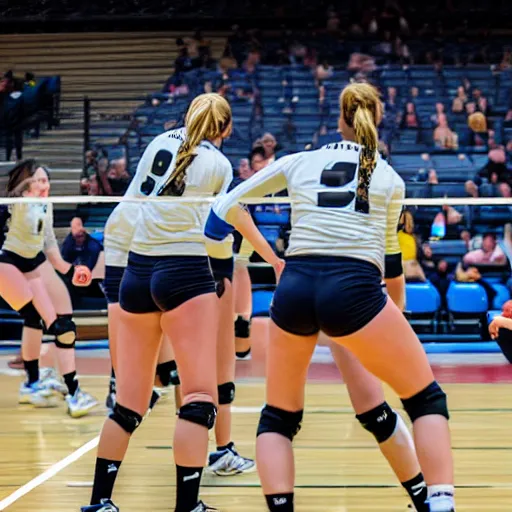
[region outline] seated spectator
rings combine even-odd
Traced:
[[[436,146],[441,148],[448,149],[457,149],[458,145],[458,138],[456,133],[449,128],[447,118],[445,114],[440,114],[438,117],[438,125],[434,131],[433,136],[433,140]]]
[[[495,143],[494,139],[489,139],[489,151],[488,155],[489,159],[487,165],[477,173],[474,179],[466,182],[465,187],[468,194],[473,197],[479,197],[479,188],[484,182],[484,178],[489,183],[497,186],[498,191],[502,197],[512,197],[512,174],[506,165],[506,155],[504,147]]]
[[[398,230],[398,237],[399,245],[401,250],[404,273],[407,282],[422,282],[426,281],[425,275],[418,261],[418,252],[417,241],[414,232],[414,221],[413,216],[410,211],[407,210],[402,213],[399,223]]]
[[[421,247],[420,263],[426,278],[435,286],[439,293],[441,298],[441,306],[443,310],[447,310],[447,300],[446,298],[447,292],[453,277],[449,275],[448,268],[448,264],[446,260],[434,261],[432,249],[429,243],[424,243]]]
[[[465,89],[462,85],[457,88],[457,95],[454,99],[452,103],[452,111],[458,113],[463,111],[464,110],[464,106],[468,100]]]
[[[497,293],[491,285],[486,281],[482,277],[479,270],[475,266],[467,265],[462,262],[457,265],[455,275],[455,279],[457,282],[468,283],[475,283],[480,285],[484,290],[487,296],[489,306],[491,306],[495,297]]]
[[[456,114],[463,113],[465,109],[464,108],[464,102],[459,98],[457,97],[453,99],[452,106],[452,112]]]
[[[415,104],[412,102],[407,102],[405,112],[402,119],[402,128],[409,128],[416,129],[420,127],[420,125],[416,110]]]
[[[112,191],[112,195],[117,196],[123,196],[127,189],[130,183],[132,178],[128,172],[126,164],[126,159],[122,158],[111,162],[110,169],[108,173],[108,181],[110,185]]]
[[[473,102],[467,102],[465,106],[466,113],[468,117],[470,116],[476,112],[476,104]]]
[[[436,102],[435,109],[436,113],[431,116],[431,120],[435,127],[436,126],[437,126],[439,119],[440,115],[445,113],[445,111],[444,104],[440,102]]]
[[[481,248],[468,252],[463,259],[463,264],[467,266],[476,265],[505,265],[507,261],[506,255],[497,243],[496,236],[490,232],[484,235]]]
[[[61,248],[61,253],[64,260],[75,265],[85,265],[92,271],[95,267],[98,261],[99,256],[103,249],[102,245],[88,234],[83,225],[82,220],[78,217],[74,217],[71,222],[71,231],[65,239]]]
[[[28,72],[26,73],[25,74],[25,79],[24,83],[25,87],[35,87],[36,84],[35,77],[34,73]]]
[[[410,88],[410,100],[413,101],[419,97],[419,88],[415,86],[414,86]]]
[[[396,87],[388,87],[387,90],[387,96],[385,102],[385,108],[386,112],[391,112],[396,113],[399,107],[398,106],[397,90]]]
[[[112,190],[110,184],[108,180],[108,175],[109,161],[107,157],[104,156],[98,159],[97,166],[97,171],[96,178],[98,190],[98,194],[89,194],[92,195],[101,195],[112,196]]]
[[[276,160],[276,152],[278,144],[275,138],[271,133],[267,132],[263,136],[259,141],[259,145],[264,149],[265,155],[266,160],[268,165],[272,163]]]
[[[504,127],[508,127],[508,128],[512,127],[512,109],[509,109],[506,114],[503,125]]]
[[[248,158],[243,158],[239,160],[239,165],[237,170],[237,174],[241,181],[248,179],[255,173],[255,170],[251,168],[250,162]]]
[[[328,60],[324,58],[321,62],[317,67],[315,71],[315,77],[319,85],[324,81],[332,77],[333,73],[333,67],[329,64]]]
[[[268,165],[268,162],[265,155],[265,151],[262,146],[255,146],[252,150],[249,157],[250,159],[250,165],[251,169],[254,173],[259,171]]]
[[[462,214],[454,208],[448,205],[443,205],[441,210],[434,218],[431,228],[431,237],[451,240],[455,240],[459,239],[459,225],[463,219],[463,214]]]
[[[88,150],[85,154],[85,164],[80,177],[80,190],[83,195],[87,195],[89,190],[90,182],[90,178],[97,173],[97,155],[96,151],[92,150]]]

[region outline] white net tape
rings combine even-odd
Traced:
[[[213,203],[216,198],[199,196],[181,197],[130,197],[94,196],[54,196],[46,198],[21,197],[13,198],[0,198],[0,205],[27,203],[78,204],[110,204],[124,202],[137,203],[141,202],[145,203],[149,201],[168,203],[183,203],[187,204],[204,203]],[[512,206],[512,198],[453,198],[446,197],[442,198],[408,198],[403,201],[404,206],[441,206],[445,205],[454,206]],[[250,198],[243,200],[244,204],[294,204],[290,197],[276,196],[277,197]],[[313,192],[321,192],[326,190],[324,189],[310,191]]]

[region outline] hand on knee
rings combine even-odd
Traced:
[[[193,393],[195,394],[186,395],[183,400],[183,404],[178,411],[178,418],[206,427],[209,430],[214,428],[217,411],[217,407],[215,406],[213,397],[205,393]]]

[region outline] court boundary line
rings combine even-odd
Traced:
[[[4,510],[29,493],[52,478],[86,454],[97,447],[99,442],[99,435],[98,435],[59,461],[55,463],[42,473],[37,476],[0,501],[0,511]]]

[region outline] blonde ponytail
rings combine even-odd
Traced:
[[[231,109],[227,101],[220,95],[213,93],[197,96],[191,103],[185,119],[186,136],[177,153],[175,167],[162,191],[162,195],[180,196],[184,193],[186,173],[196,156],[196,150],[203,140],[213,140],[223,136],[230,124],[232,119]]]
[[[356,210],[365,213],[369,213],[369,199],[368,194],[372,175],[376,165],[379,139],[377,127],[382,117],[382,107],[378,91],[371,85],[364,83],[355,83],[347,86],[342,92],[340,98],[341,113],[346,124],[354,130],[356,142],[361,145],[361,149],[359,158],[358,185],[356,195]]]

